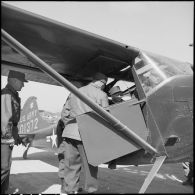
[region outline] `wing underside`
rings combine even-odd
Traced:
[[[90,80],[92,74],[97,71],[104,73],[111,78],[125,79],[132,80],[126,72],[121,70],[132,65],[134,59],[138,54],[138,49],[114,41],[62,23],[40,16],[6,4],[2,3],[2,29],[4,30],[48,64],[59,73],[69,80]],[[9,68],[25,72],[28,80],[46,83],[50,84],[59,85],[58,83],[45,74],[30,61],[15,50],[2,41],[2,75],[7,76]]]

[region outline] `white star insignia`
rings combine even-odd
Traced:
[[[56,139],[57,135],[54,133],[54,129],[53,128],[53,133],[50,137],[52,141],[52,149],[54,145],[57,147]]]

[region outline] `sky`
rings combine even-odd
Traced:
[[[189,43],[193,43],[194,6],[194,1],[99,1],[47,1],[2,1],[4,2],[34,13],[71,25],[125,44],[175,59],[194,64],[193,63],[193,47],[189,47]],[[29,81],[22,90],[20,94],[22,106],[29,96],[37,96],[38,108],[52,112],[61,112],[63,105],[65,102],[69,92],[63,87],[50,85]],[[1,89],[5,86],[7,81],[7,77],[1,76]]]

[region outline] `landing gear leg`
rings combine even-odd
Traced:
[[[30,147],[31,147],[31,143],[33,142],[30,142],[27,147],[28,148],[24,151],[23,155],[23,159],[27,159],[27,153]]]
[[[141,188],[139,192],[140,193],[144,193],[151,182],[155,176],[162,165],[167,156],[159,156],[158,158],[157,156],[154,164],[151,170],[145,180],[144,183]]]

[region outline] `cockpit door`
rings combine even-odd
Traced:
[[[100,164],[105,163],[112,160],[141,149],[140,146],[136,145],[133,140],[131,140],[125,135],[118,131],[100,116],[93,112],[88,113],[84,114],[77,117],[79,128],[80,133],[88,160],[89,163],[96,166]],[[129,128],[146,141],[149,133],[146,127],[142,112],[139,104],[133,105],[139,100],[135,99],[130,100],[109,106],[109,112]]]

